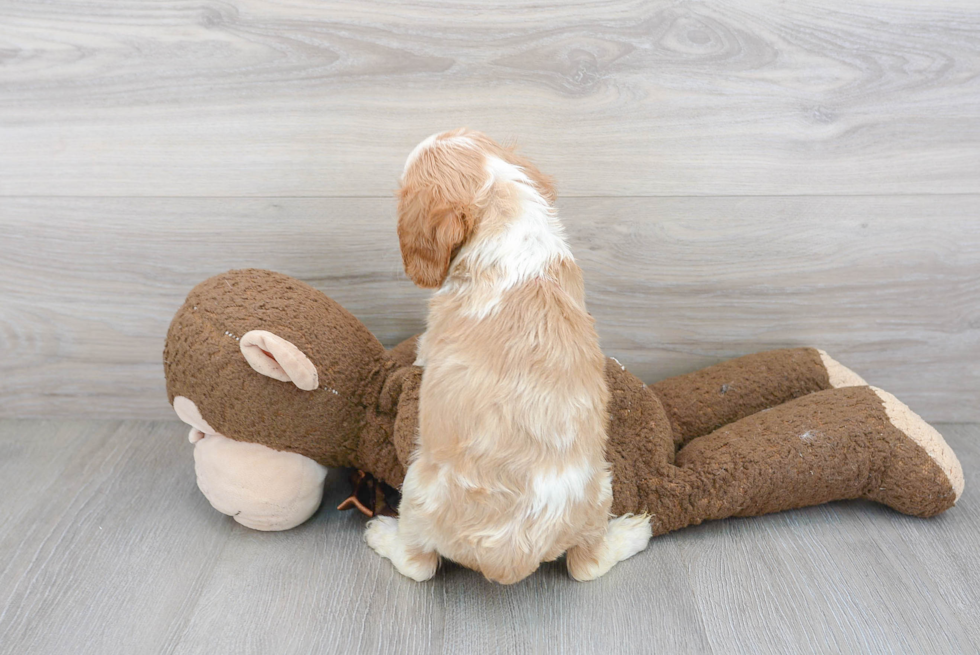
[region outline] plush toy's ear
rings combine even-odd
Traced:
[[[300,390],[311,391],[318,387],[318,374],[315,366],[301,350],[290,342],[270,332],[263,330],[251,330],[240,338],[240,348],[243,355],[252,368],[259,373],[284,382],[293,382]]]

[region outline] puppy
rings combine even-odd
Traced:
[[[441,555],[484,574],[488,579],[507,584],[519,581],[567,551],[567,567],[573,579],[588,580],[601,576],[616,563],[644,549],[651,535],[648,517],[625,516],[610,521],[611,477],[605,457],[608,391],[604,373],[604,362],[591,316],[586,312],[582,274],[570,251],[554,209],[555,193],[550,179],[524,159],[479,133],[463,129],[434,135],[417,146],[407,160],[398,193],[398,232],[405,271],[418,286],[438,289],[430,300],[427,330],[419,340],[417,364],[425,367],[420,388],[418,450],[403,483],[399,519],[380,517],[367,524],[366,541],[407,577],[420,581],[433,577]]]

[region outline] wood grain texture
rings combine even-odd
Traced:
[[[576,3],[425,2],[385,3],[239,0],[165,3],[7,0],[0,13],[0,195],[207,196],[388,196],[410,147],[432,132],[468,124],[502,138],[517,137],[545,169],[557,176],[564,196],[664,195],[935,194],[980,192],[980,6],[972,0],[949,0],[939,5],[918,0],[822,0],[804,3],[715,0],[700,2],[616,0]]]
[[[261,653],[441,653],[466,655],[552,652],[565,654],[639,652],[697,653],[974,652],[980,647],[980,574],[975,545],[979,537],[980,425],[938,425],[961,459],[967,487],[957,506],[934,520],[914,519],[866,502],[847,502],[762,517],[711,522],[660,537],[646,550],[594,583],[573,583],[560,563],[546,565],[530,579],[511,587],[497,586],[458,566],[446,564],[431,583],[409,582],[362,543],[363,517],[331,509],[348,493],[343,472],[329,473],[324,506],[307,524],[283,533],[259,533],[244,528],[213,510],[195,487],[191,449],[178,422],[0,420],[0,496],[3,500],[0,537],[0,654]]]
[[[202,512],[211,506],[187,482],[193,479],[192,462],[185,460],[175,467],[175,426],[166,423],[66,422],[3,422],[0,437],[6,465],[30,481],[26,486],[17,476],[2,478],[3,513],[14,517],[0,524],[0,653],[145,652],[144,643],[158,650],[183,629],[199,589],[213,568],[229,533]]]
[[[740,355],[772,348],[806,345],[822,347],[874,384],[892,392],[930,420],[980,420],[980,234],[977,196],[903,196],[860,198],[670,198],[564,199],[559,206],[574,251],[585,272],[590,310],[596,316],[603,347],[648,383]],[[163,389],[161,353],[168,322],[193,284],[224,270],[251,266],[278,270],[309,282],[343,304],[389,346],[423,329],[426,293],[414,288],[401,271],[392,199],[168,199],[0,198],[0,281],[0,416],[172,417]]]

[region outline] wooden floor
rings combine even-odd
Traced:
[[[3,655],[149,653],[565,653],[972,653],[980,650],[980,424],[938,425],[962,461],[967,488],[957,507],[931,521],[910,518],[865,502],[847,502],[756,518],[713,522],[658,538],[644,551],[595,583],[574,583],[555,562],[514,587],[497,586],[456,565],[446,565],[433,582],[417,584],[402,577],[361,543],[362,516],[332,509],[347,491],[344,471],[331,471],[323,508],[308,523],[285,533],[254,533],[213,510],[194,485],[192,451],[178,422],[5,420],[0,423],[0,651]]]

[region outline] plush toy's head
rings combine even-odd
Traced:
[[[269,271],[249,269],[225,273],[206,280],[192,290],[170,325],[164,357],[168,396],[181,419],[192,425],[191,441],[213,434],[303,455],[325,466],[345,466],[358,439],[368,405],[374,407],[387,372],[395,366],[378,340],[350,313],[320,292],[292,278]]]

